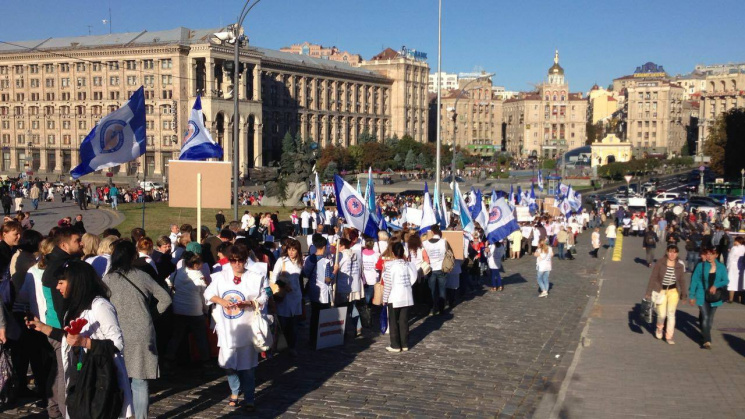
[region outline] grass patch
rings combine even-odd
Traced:
[[[187,222],[196,228],[197,222],[197,210],[193,208],[170,208],[167,202],[158,202],[156,203],[147,203],[145,211],[145,229],[154,240],[159,236],[169,234],[171,224],[181,225]],[[129,204],[119,204],[119,212],[126,218],[117,227],[126,238],[134,227],[142,227],[142,204],[131,203]],[[253,215],[257,212],[273,212],[278,211],[280,222],[289,221],[289,216],[292,211],[292,207],[240,206],[239,211],[239,217],[243,215],[244,211],[249,210]],[[215,233],[215,215],[219,209],[202,209],[202,225],[208,226],[211,232]],[[227,208],[222,210],[228,222],[232,219],[233,208]]]

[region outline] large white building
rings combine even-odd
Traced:
[[[455,89],[458,87],[458,75],[453,73],[437,72],[429,74],[429,78],[428,87],[429,92],[436,93],[437,89],[438,82],[440,83],[442,91],[445,91]]]

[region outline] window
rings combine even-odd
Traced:
[[[91,114],[94,115],[101,115],[102,109],[102,107],[100,106],[92,106],[91,109]]]
[[[119,70],[119,62],[117,61],[110,61],[107,63],[109,71]]]
[[[163,147],[167,147],[173,144],[172,140],[170,139],[173,137],[169,136],[163,136],[162,139],[162,145]]]
[[[55,135],[53,134],[49,134],[47,138],[47,144],[51,145],[55,144]]]
[[[135,76],[127,76],[127,85],[136,85],[137,83],[137,77]]]
[[[54,101],[55,99],[55,94],[53,93],[46,93],[45,96],[46,100],[49,101]]]
[[[0,88],[9,88],[9,80],[0,80]]]
[[[109,85],[114,86],[120,85],[119,84],[119,77],[117,76],[111,76],[110,78]]]
[[[144,76],[144,85],[149,86],[155,85],[154,84],[154,76],[152,75],[148,75]]]
[[[103,100],[103,93],[101,92],[93,92],[93,99],[96,100]]]
[[[16,79],[15,84],[17,88],[23,88],[24,86],[24,79],[20,78],[22,79]]]
[[[30,87],[33,88],[38,88],[40,85],[40,81],[37,77],[37,79],[31,79],[30,82]]]
[[[39,121],[37,120],[33,120],[31,123],[31,128],[34,129],[34,130],[39,129]]]
[[[162,99],[172,99],[172,90],[163,90],[162,93]]]
[[[76,106],[76,115],[85,115],[85,106],[79,105],[80,106]]]
[[[97,72],[101,71],[102,65],[100,62],[95,62],[93,63],[92,64],[92,71]]]
[[[25,135],[23,134],[18,134],[17,136],[17,140],[18,144],[24,144],[25,142]]]
[[[60,115],[69,115],[70,113],[70,107],[68,106],[60,106]]]
[[[34,106],[30,106],[32,107],[29,107],[29,115],[38,115],[38,107]]]
[[[24,69],[23,65],[15,65],[14,68],[15,74],[19,75],[24,73]]]
[[[171,69],[172,67],[172,60],[170,59],[164,59],[162,60],[161,61],[161,69]]]
[[[127,71],[128,70],[135,70],[137,69],[136,62],[137,61],[131,60],[127,60],[125,63]]]
[[[36,64],[31,64],[29,67],[29,72],[32,74],[38,74],[39,72],[39,66]]]
[[[146,128],[147,130],[151,130],[154,129],[154,121],[150,120],[146,120]]]
[[[143,61],[143,65],[144,69],[153,69],[154,67],[154,62],[152,59],[148,59]]]
[[[47,123],[47,129],[54,129],[55,127],[55,121],[53,120],[48,120]]]
[[[9,144],[10,142],[10,134],[3,134],[2,137],[2,143],[5,144]]]
[[[162,121],[162,128],[165,129],[170,129],[171,127],[171,121]]]
[[[39,97],[40,97],[39,93],[31,93],[30,95],[31,101],[39,101]]]
[[[96,86],[102,86],[102,77],[98,76],[97,77],[93,77],[93,85]]]
[[[0,101],[4,102],[8,102],[10,99],[10,94],[6,93],[2,93],[1,95],[0,93]]]
[[[162,75],[162,85],[171,85],[172,83],[172,75]]]
[[[22,93],[17,93],[16,96],[16,101],[20,102],[24,101],[24,96],[26,96]]]
[[[78,129],[87,129],[87,124],[85,120],[79,120],[78,123]]]
[[[55,70],[54,64],[45,64],[44,67],[44,72],[48,74],[52,74],[56,71]]]
[[[8,67],[6,66],[0,66],[0,74],[6,75],[7,73],[8,75]]]
[[[146,105],[146,114],[153,114],[154,109],[153,105]]]
[[[62,138],[62,143],[65,145],[69,145],[71,142],[71,135],[67,134],[64,134]]]
[[[70,93],[68,92],[64,92],[62,93],[61,94],[61,100],[69,101],[70,99]]]
[[[162,105],[161,108],[161,113],[164,114],[172,114],[172,106],[170,105]]]
[[[62,122],[62,128],[65,129],[70,129],[71,124],[69,120],[65,120],[63,121]]]
[[[86,86],[86,78],[84,77],[78,77],[77,80],[77,85],[78,87],[82,87]]]
[[[144,91],[145,95],[145,99],[153,99],[155,98],[154,91],[152,90],[146,90]]]
[[[64,87],[69,87],[70,85],[70,79],[68,78],[62,78],[61,81],[61,86]]]
[[[109,99],[112,100],[118,100],[120,97],[120,92],[116,91],[113,91],[109,92]]]
[[[76,64],[76,71],[80,72],[85,71],[85,63],[81,63],[79,62],[77,63]]]
[[[49,88],[54,86],[55,79],[51,78],[47,78],[46,80],[45,78],[45,86]]]

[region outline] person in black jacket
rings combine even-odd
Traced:
[[[63,337],[64,317],[64,307],[62,294],[57,290],[58,272],[64,268],[70,260],[77,258],[80,254],[82,249],[81,240],[82,236],[70,226],[58,228],[53,238],[55,246],[51,253],[46,257],[47,266],[42,277],[42,290],[47,304],[46,323],[54,329],[49,336],[49,341],[55,352],[55,359],[51,363],[47,391],[48,400],[47,411],[50,417],[65,417],[65,395],[66,389],[61,350],[61,341]]]
[[[646,251],[646,259],[648,267],[652,269],[655,259],[655,252],[656,244],[659,240],[656,233],[654,231],[654,226],[649,226],[646,231],[643,238],[643,247]]]
[[[10,196],[7,192],[3,192],[2,197],[0,199],[4,211],[4,215],[9,216],[11,213],[11,208],[12,200]]]
[[[226,223],[226,219],[224,215],[223,214],[222,210],[219,210],[217,214],[215,215],[216,221],[216,231],[220,231],[225,224]]]

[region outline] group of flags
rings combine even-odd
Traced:
[[[573,188],[569,185],[559,183],[555,192],[555,205],[560,211],[564,215],[568,217],[571,213],[580,211],[582,206],[582,197],[580,193],[573,190]]]
[[[120,108],[105,116],[90,132],[82,142],[80,148],[80,164],[70,171],[74,180],[93,172],[127,163],[136,159],[145,153],[147,145],[146,134],[146,113],[144,101],[144,89],[142,85]],[[188,121],[188,126],[183,138],[179,160],[204,160],[210,158],[222,158],[223,150],[213,139],[204,126],[200,97],[197,96]]]

